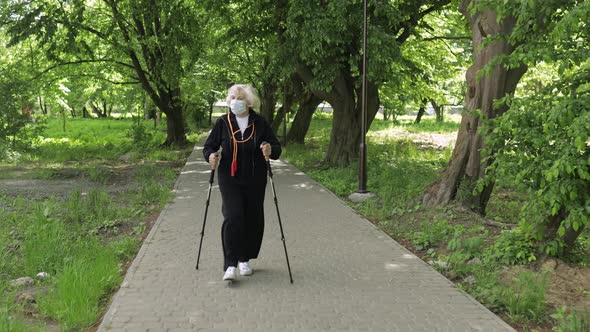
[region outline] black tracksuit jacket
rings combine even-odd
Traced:
[[[281,145],[267,121],[251,109],[250,110],[248,125],[254,123],[255,134],[252,140],[244,143],[238,143],[238,151],[237,160],[238,166],[236,175],[233,178],[230,173],[233,151],[233,142],[227,117],[227,113],[217,119],[216,123],[204,145],[203,152],[204,159],[208,162],[210,154],[218,151],[222,146],[222,157],[219,164],[218,171],[218,179],[220,186],[229,181],[242,184],[266,183],[267,169],[267,165],[260,148],[261,142],[268,142],[271,146],[271,153],[270,158],[275,160],[279,158],[282,152]],[[238,131],[235,135],[238,140],[242,140],[242,136],[234,114],[229,112],[234,132]],[[252,128],[248,128],[243,136],[245,138],[249,137]]]

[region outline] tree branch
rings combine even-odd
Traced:
[[[471,40],[471,36],[435,36],[427,38],[423,38],[420,40],[425,41],[444,40]]]
[[[71,74],[67,75],[63,75],[58,78],[59,79],[63,77],[89,77],[97,79],[108,82],[112,84],[119,85],[133,85],[138,84],[141,82],[139,80],[133,81],[114,81],[99,75],[85,74]],[[54,83],[57,79],[53,81]]]
[[[75,65],[87,63],[99,63],[104,62],[117,64],[126,67],[133,69],[135,68],[132,65],[112,59],[99,59],[93,60],[87,59],[89,60],[81,60],[65,62],[58,63],[47,68],[42,71],[34,77],[33,76],[33,80],[38,78],[48,72],[54,69],[64,66],[71,65]]]
[[[435,11],[439,10],[443,7],[451,2],[451,0],[441,0],[430,7],[421,12],[417,12],[413,15],[406,21],[401,24],[399,31],[403,29],[403,32],[395,39],[400,44],[404,42],[410,37],[412,28],[416,26],[419,21],[427,15]],[[416,4],[419,8],[422,4]]]
[[[313,74],[310,68],[307,66],[301,64],[297,64],[296,69],[296,71],[298,75],[308,88],[309,88],[309,84],[313,79]],[[318,90],[311,90],[310,88],[310,92],[311,92],[318,97],[324,99],[322,100],[327,100],[328,96],[326,92]]]
[[[124,39],[127,44],[127,50],[139,79],[143,88],[148,94],[154,103],[163,111],[166,109],[166,105],[163,103],[162,99],[151,85],[146,73],[143,69],[135,51],[130,47],[131,39],[129,32],[121,21],[125,19],[120,17],[123,16],[119,13],[114,0],[105,0],[106,3],[110,5],[113,13],[113,16],[117,24],[120,28],[123,35]]]

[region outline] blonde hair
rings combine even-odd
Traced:
[[[235,84],[229,88],[227,92],[226,102],[229,105],[232,98],[230,97],[234,96],[238,97],[239,96],[243,97],[244,100],[249,108],[258,109],[260,105],[260,101],[255,88],[250,85],[244,84]]]

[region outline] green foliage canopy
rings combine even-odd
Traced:
[[[534,199],[524,206],[522,226],[532,232],[538,240],[547,240],[544,247],[546,252],[554,255],[562,253],[563,245],[571,246],[583,228],[587,226],[590,215],[590,84],[590,67],[589,54],[590,27],[585,20],[590,14],[590,1],[549,2],[545,1],[510,2],[506,9],[518,18],[520,25],[511,38],[522,41],[522,45],[514,55],[500,60],[510,65],[521,63],[542,68],[548,65],[557,68],[557,76],[554,81],[537,81],[536,87],[529,93],[522,91],[520,97],[504,99],[510,106],[510,111],[490,125],[490,130],[488,151],[496,151],[490,175],[513,176],[517,183],[523,183],[534,195]],[[531,10],[539,10],[537,19],[533,20]],[[529,30],[529,35],[522,34],[522,30]]]

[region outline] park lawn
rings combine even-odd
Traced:
[[[426,209],[421,204],[421,196],[425,189],[437,179],[449,160],[461,117],[453,116],[441,124],[425,116],[419,125],[413,124],[413,118],[408,116],[400,118],[395,122],[375,119],[367,136],[368,147],[367,158],[367,189],[377,196],[362,203],[351,203],[346,197],[358,189],[358,163],[342,169],[323,166],[321,162],[329,142],[331,118],[324,114],[315,114],[304,145],[287,145],[282,157],[339,196],[354,209],[397,241],[423,259],[456,284],[520,331],[584,331],[590,321],[590,296],[584,290],[590,289],[590,230],[585,231],[575,252],[570,254],[567,261],[543,258],[534,248],[531,240],[518,231],[510,231],[510,226],[518,224],[520,208],[529,197],[527,193],[508,179],[499,179],[484,218],[456,205]]]
[[[162,209],[169,200],[176,177],[192,150],[192,145],[185,148],[164,148],[159,145],[165,138],[165,122],[154,128],[153,122],[137,123],[137,119],[80,119],[67,119],[65,132],[62,121],[55,119],[48,120],[44,134],[36,140],[32,151],[9,163],[0,164],[0,268],[0,331],[73,330],[86,329],[96,325],[104,312],[114,291],[118,288],[126,270]],[[21,277],[33,277],[34,284],[13,288],[8,282]],[[48,273],[48,278],[35,277],[40,272]],[[199,140],[199,135],[189,135],[189,140]]]

